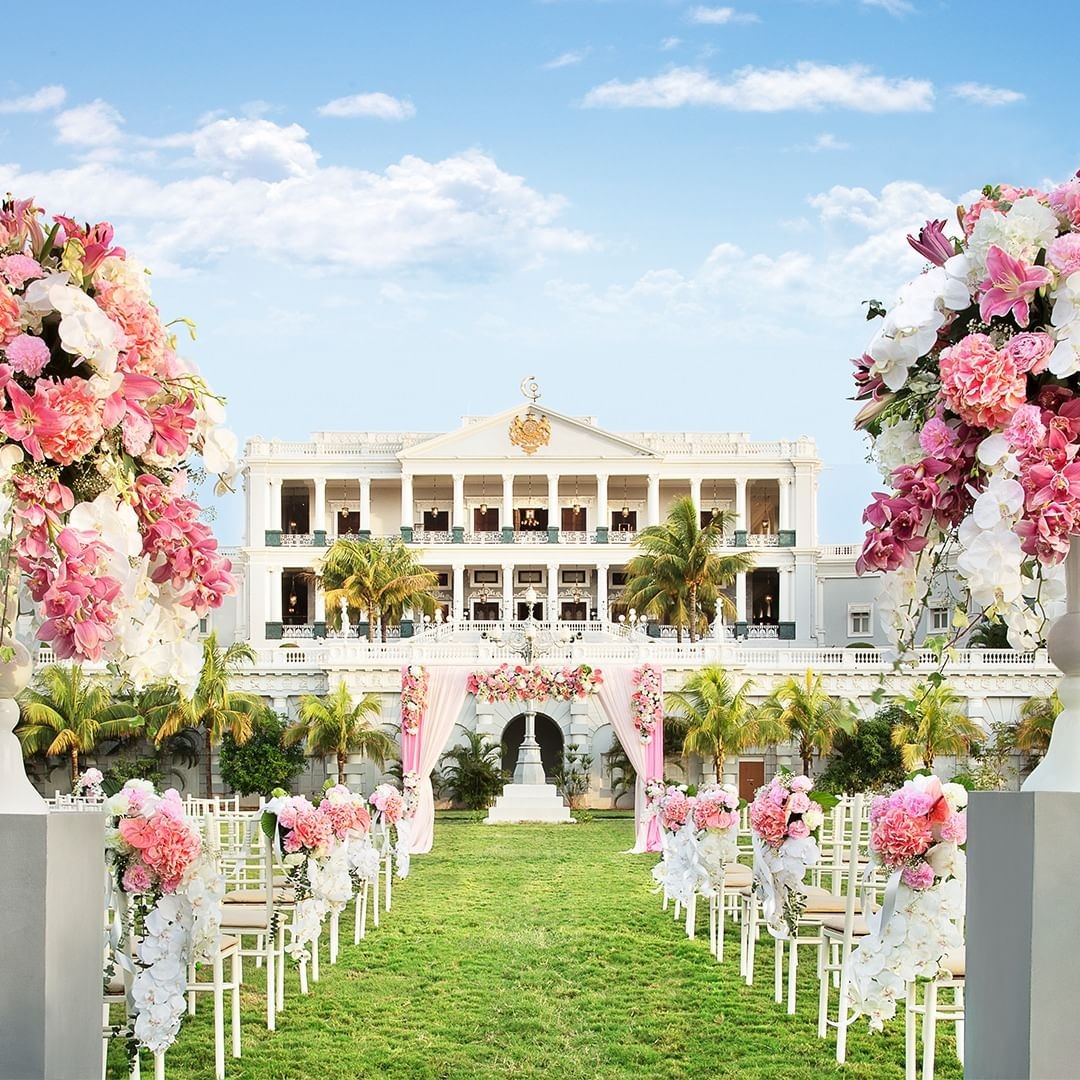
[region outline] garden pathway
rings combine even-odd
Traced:
[[[413,874],[395,890],[393,910],[359,947],[346,946],[337,967],[323,966],[323,978],[307,999],[298,996],[292,971],[286,1011],[273,1035],[260,1022],[261,1002],[253,991],[244,995],[244,1059],[229,1063],[229,1076],[241,1080],[494,1080],[505,1077],[611,1078],[758,1077],[809,1080],[837,1074],[830,1047],[816,1039],[813,964],[804,964],[799,1016],[789,1018],[771,1001],[771,948],[760,949],[762,977],[749,989],[738,980],[737,938],[730,933],[727,961],[719,966],[709,956],[706,940],[688,941],[649,890],[651,857],[622,855],[633,839],[630,820],[599,818],[577,826],[483,826],[468,820],[439,820],[434,853],[413,860]],[[902,1031],[872,1038],[861,1025],[851,1038],[846,1080],[887,1080],[902,1077]],[[210,1011],[203,1006],[168,1055],[169,1080],[202,1080],[209,1075]],[[938,1075],[944,1080],[962,1075],[949,1051],[942,1050]]]

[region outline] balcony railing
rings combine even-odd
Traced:
[[[432,531],[420,529],[413,529],[413,542],[418,544],[427,545],[442,545],[451,543],[453,534],[449,531]]]
[[[464,533],[464,542],[468,544],[485,545],[498,544],[502,543],[502,535],[501,531],[477,531]]]
[[[306,547],[315,546],[315,537],[313,533],[282,533],[280,539],[280,546],[285,547]]]
[[[754,534],[752,533],[747,536],[747,546],[755,548],[767,548],[780,546],[778,534]]]
[[[612,530],[608,533],[608,539],[611,544],[632,544],[638,535],[638,531],[633,529],[618,529]]]
[[[513,542],[516,544],[547,544],[549,541],[549,535],[546,530],[538,529],[533,530],[515,530],[513,536]]]

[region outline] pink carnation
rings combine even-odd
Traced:
[[[1041,445],[1046,436],[1047,430],[1042,420],[1042,411],[1037,405],[1025,404],[1017,409],[1004,430],[1004,435],[1013,449],[1021,451],[1030,451]]]
[[[58,432],[41,440],[44,454],[61,465],[69,465],[85,457],[100,441],[104,432],[102,416],[104,403],[93,391],[88,380],[75,377],[60,383],[38,384],[38,395],[60,417],[61,426]]]
[[[133,862],[126,869],[122,878],[122,889],[128,893],[143,893],[151,886],[151,878],[145,866],[140,862]]]
[[[15,371],[27,376],[36,378],[48,363],[50,358],[50,350],[42,338],[26,334],[20,334],[7,345],[5,350],[8,362]]]
[[[795,790],[788,801],[788,808],[789,812],[795,814],[804,813],[810,809],[811,801],[804,791]]]
[[[1017,369],[1015,361],[1008,355],[997,351],[989,337],[983,334],[971,334],[941,353],[939,366],[943,398],[947,407],[970,425],[990,429],[1001,427],[1026,400],[1026,379]]]
[[[966,814],[961,812],[952,812],[939,827],[941,839],[961,845],[965,843],[967,838],[966,821]]]
[[[870,845],[872,850],[880,856],[885,865],[895,868],[926,852],[933,840],[932,827],[924,816],[913,817],[902,806],[891,805],[872,827]]]
[[[11,287],[17,289],[22,287],[29,281],[43,276],[42,266],[34,258],[20,254],[12,254],[0,258],[0,274]]]
[[[944,459],[958,443],[956,430],[939,417],[933,417],[925,424],[919,435],[920,446],[924,453],[933,458]]]
[[[931,865],[923,860],[913,865],[903,869],[901,876],[903,883],[914,889],[926,889],[933,885],[935,880],[935,874]]]
[[[1063,276],[1067,277],[1074,273],[1080,271],[1080,234],[1074,233],[1069,233],[1058,237],[1052,241],[1047,249],[1047,262]]]
[[[788,836],[798,839],[802,839],[807,837],[811,834],[809,827],[805,821],[801,819],[791,820],[788,826],[787,831]]]
[[[1073,179],[1050,192],[1049,197],[1050,206],[1073,227],[1080,227],[1080,180]]]
[[[7,289],[0,286],[0,346],[5,346],[11,343],[21,332],[19,304],[15,298]]]

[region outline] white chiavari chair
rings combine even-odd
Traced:
[[[923,1038],[922,1071],[923,1080],[933,1080],[935,1070],[937,1025],[939,1021],[954,1022],[956,1032],[956,1052],[962,1066],[964,1058],[964,1000],[966,961],[966,951],[962,948],[949,953],[941,962],[942,971],[937,977],[921,985],[923,1000],[920,1005],[918,998],[920,984],[913,982],[907,984],[905,994],[905,1080],[915,1080],[917,1073],[917,1016],[923,1016],[922,1033]],[[952,1001],[939,1000],[940,990],[951,990]]]

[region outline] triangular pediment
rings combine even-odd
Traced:
[[[536,405],[522,404],[498,414],[466,423],[463,427],[407,448],[397,455],[402,462],[465,460],[519,459],[525,462],[549,461],[556,462],[594,459],[616,461],[654,458],[655,454],[649,449],[578,418]]]

